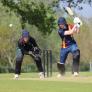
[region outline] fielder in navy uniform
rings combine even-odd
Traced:
[[[65,18],[64,17],[60,17],[58,21],[58,27],[59,25],[58,33],[62,41],[60,52],[60,62],[57,63],[57,66],[60,74],[57,76],[60,77],[65,74],[65,65],[67,57],[69,53],[72,53],[73,57],[72,72],[74,76],[78,76],[79,72],[79,68],[80,56],[80,51],[75,40],[74,39],[73,35],[74,33],[78,33],[79,31],[80,23],[79,22],[74,25],[68,25]]]
[[[35,62],[39,72],[40,78],[44,78],[43,71],[43,69],[41,59],[41,51],[38,46],[34,38],[30,36],[28,31],[24,30],[23,29],[22,35],[23,36],[19,39],[17,48],[16,59],[15,72],[15,76],[14,76],[16,80],[18,78],[21,72],[21,67],[24,55],[29,55],[33,58]]]

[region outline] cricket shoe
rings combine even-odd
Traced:
[[[58,73],[57,78],[61,78],[61,76],[63,75],[59,74]]]
[[[78,72],[74,72],[73,76],[75,77],[79,76]]]
[[[19,75],[17,74],[15,74],[14,77],[15,80],[18,80],[19,79]]]
[[[57,78],[61,78],[64,77],[64,73],[63,75],[61,74],[59,74],[58,73]]]
[[[45,73],[41,72],[39,74],[40,79],[44,79],[45,77],[44,78],[44,74]]]

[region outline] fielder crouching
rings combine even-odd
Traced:
[[[43,69],[41,59],[40,55],[41,57],[41,51],[38,46],[35,40],[33,40],[35,39],[30,36],[28,31],[24,30],[23,29],[22,35],[23,36],[19,39],[18,44],[16,56],[16,60],[15,71],[15,76],[14,76],[16,80],[18,78],[21,72],[21,67],[24,55],[30,55],[34,60],[38,69],[40,78],[44,78]]]
[[[73,57],[72,72],[74,76],[78,76],[79,72],[79,68],[80,56],[80,51],[75,40],[74,39],[73,35],[74,33],[78,33],[79,31],[80,23],[78,22],[76,22],[76,24],[72,26],[73,25],[68,25],[64,17],[60,17],[58,21],[58,24],[59,28],[58,33],[62,41],[62,43],[60,51],[60,62],[57,63],[57,66],[60,74],[57,76],[60,77],[65,74],[65,64],[67,57],[69,53],[72,53]]]

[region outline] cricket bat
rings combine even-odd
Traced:
[[[74,14],[71,8],[69,7],[65,7],[64,9],[66,10],[69,15],[74,17]]]
[[[75,16],[71,8],[69,7],[64,7],[65,12],[72,17],[73,17],[74,21],[75,24],[79,22],[80,24],[81,27],[83,23],[82,22],[80,18]]]

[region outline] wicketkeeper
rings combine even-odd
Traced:
[[[16,80],[18,78],[21,72],[21,67],[24,55],[29,55],[33,58],[35,62],[39,72],[40,78],[44,78],[43,71],[43,69],[41,59],[41,51],[38,46],[34,38],[30,36],[28,31],[24,30],[23,29],[22,35],[23,36],[19,39],[17,48],[16,59],[15,74],[14,78],[15,77]]]
[[[65,64],[67,57],[69,53],[72,53],[73,57],[72,72],[74,76],[78,76],[79,72],[79,68],[80,56],[80,51],[75,40],[74,39],[73,35],[74,33],[78,33],[79,31],[80,23],[79,22],[81,21],[77,21],[75,18],[74,23],[76,20],[76,24],[72,25],[68,25],[65,18],[64,17],[60,17],[58,21],[58,24],[59,28],[58,33],[61,38],[62,42],[60,52],[60,62],[57,63],[57,66],[60,74],[57,76],[60,77],[65,74]]]

